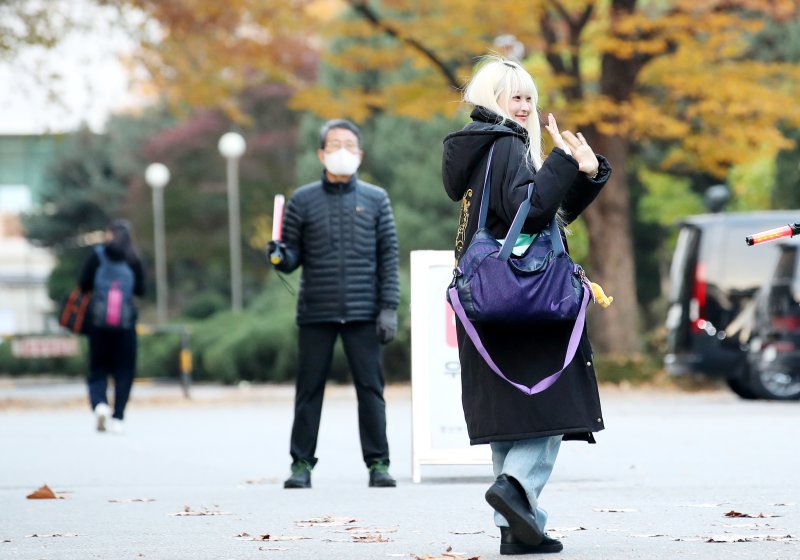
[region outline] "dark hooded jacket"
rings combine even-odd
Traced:
[[[535,185],[531,208],[522,231],[532,234],[544,229],[560,209],[560,217],[568,223],[575,219],[594,199],[608,179],[611,169],[606,159],[599,155],[599,174],[593,179],[578,171],[577,160],[556,147],[538,171],[534,171],[528,155],[527,132],[524,128],[481,107],[476,107],[471,114],[472,122],[444,139],[442,173],[445,190],[452,200],[462,202],[455,247],[456,260],[465,251],[477,228],[478,212],[490,147],[495,144],[491,174],[491,188],[486,226],[497,239],[504,238],[531,182]],[[575,357],[553,386],[541,393],[529,397],[493,373],[458,323],[457,327],[462,381],[462,401],[471,444],[478,444],[562,434],[565,439],[578,439],[594,442],[593,433],[604,428],[590,343],[585,329]],[[551,325],[515,326],[482,323],[475,326],[486,349],[503,372],[514,381],[532,386],[562,367],[572,325]]]

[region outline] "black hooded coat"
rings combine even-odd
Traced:
[[[527,132],[524,128],[481,107],[476,107],[471,114],[472,121],[460,131],[449,134],[444,140],[442,171],[445,190],[452,200],[462,202],[455,248],[456,260],[466,250],[477,228],[478,213],[489,151],[494,143],[489,206],[486,225],[498,240],[504,238],[531,182],[535,185],[531,208],[521,232],[533,234],[545,229],[557,212],[569,224],[592,202],[608,179],[611,169],[606,159],[599,155],[599,174],[593,179],[578,171],[577,161],[559,148],[553,149],[539,170],[535,172],[528,156]],[[471,445],[563,434],[564,438],[594,442],[593,433],[604,428],[590,342],[584,329],[576,356],[553,386],[539,394],[525,395],[491,371],[458,322],[457,327],[462,386],[462,401]],[[522,326],[481,323],[475,325],[484,345],[504,374],[514,381],[531,386],[560,369],[563,364],[572,324]]]

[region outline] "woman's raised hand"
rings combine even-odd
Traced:
[[[584,137],[579,131],[576,135],[569,131],[564,131],[561,135],[564,139],[571,149],[573,157],[578,161],[580,171],[585,173],[591,177],[596,177],[599,167],[599,163],[593,150]]]
[[[548,124],[544,126],[549,133],[556,147],[560,148],[569,155],[573,155],[564,138],[560,134],[556,120],[552,113],[548,113]]]
[[[576,159],[579,165],[579,170],[584,173],[592,177],[596,176],[599,168],[599,163],[593,150],[586,140],[582,133],[578,132],[576,135],[569,131],[559,132],[555,118],[552,114],[548,114],[548,124],[544,126],[550,134],[555,145]]]

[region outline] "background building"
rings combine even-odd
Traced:
[[[30,210],[37,202],[37,194],[45,178],[45,170],[52,157],[57,139],[48,135],[12,135],[0,137],[0,335],[42,332],[51,328],[55,322],[52,317],[53,307],[47,291],[47,281],[55,262],[49,251],[32,246],[25,238],[20,222],[20,215]]]

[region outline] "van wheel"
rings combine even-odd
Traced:
[[[760,370],[756,369],[751,377],[751,382],[756,395],[770,400],[795,400],[800,399],[800,372],[796,371],[773,369]]]
[[[739,375],[736,377],[728,378],[726,381],[730,389],[737,395],[743,399],[752,400],[759,398],[757,393],[753,389],[749,381],[750,375],[749,367],[745,363],[743,366],[739,368]]]

